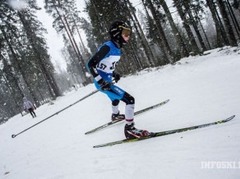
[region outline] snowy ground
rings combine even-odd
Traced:
[[[224,50],[215,49],[208,55],[197,57],[190,57],[182,60],[174,66],[169,65],[156,69],[146,70],[135,75],[121,79],[118,85],[134,96],[136,100],[136,110],[144,108],[169,98],[170,102],[166,105],[135,117],[136,127],[156,131],[172,129],[216,121],[235,114],[237,116],[230,122],[215,126],[157,138],[144,141],[96,149],[92,148],[93,145],[119,140],[124,138],[123,130],[124,124],[122,123],[90,135],[84,135],[85,132],[109,121],[111,110],[110,102],[103,94],[97,93],[72,107],[12,139],[11,135],[16,134],[56,112],[95,90],[92,84],[77,91],[73,91],[56,100],[53,105],[48,104],[41,107],[36,110],[38,117],[33,119],[28,114],[22,118],[19,114],[0,126],[0,178],[7,179],[129,179],[137,178],[142,179],[240,179],[240,173],[240,118],[240,50],[225,47]],[[120,109],[123,111],[125,105],[121,104]]]

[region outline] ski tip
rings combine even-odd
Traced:
[[[170,99],[166,99],[166,100],[161,103],[166,103],[170,101]]]
[[[233,115],[229,117],[224,120],[224,121],[228,122],[227,121],[233,120],[231,119],[235,118],[236,115]]]

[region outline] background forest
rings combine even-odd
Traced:
[[[36,0],[0,0],[0,123],[17,114],[22,112],[22,98],[25,96],[31,100],[37,107],[55,99],[74,87],[84,86],[92,82],[85,65],[92,53],[95,53],[99,45],[108,39],[108,29],[110,22],[118,19],[125,21],[131,26],[133,31],[130,42],[127,47],[123,49],[124,53],[123,59],[125,62],[119,64],[117,71],[124,75],[132,74],[143,69],[170,64],[174,65],[180,58],[196,55],[203,55],[203,51],[225,46],[239,46],[240,42],[240,0],[138,0],[139,4],[143,7],[141,11],[137,10],[133,5],[131,0],[85,0],[86,6],[84,10],[88,17],[82,17],[75,0],[44,0],[44,7],[47,13],[53,17],[52,27],[63,37],[64,43],[64,47],[61,54],[67,63],[67,67],[66,71],[57,71],[51,60],[44,34],[47,33],[42,24],[37,18],[36,13],[40,9]]]

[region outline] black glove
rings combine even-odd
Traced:
[[[116,83],[120,80],[121,76],[120,74],[114,72],[113,75],[113,77]]]
[[[111,84],[107,82],[102,79],[97,82],[100,86],[101,89],[104,90],[110,90],[111,88],[110,89]]]

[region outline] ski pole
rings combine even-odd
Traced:
[[[90,96],[91,96],[99,91],[97,90],[94,91],[80,99],[72,104],[70,104],[70,105],[55,113],[42,120],[35,124],[16,134],[12,134],[12,138],[14,138],[23,133],[34,127],[43,122],[56,115],[62,112],[72,106],[85,99]]]

